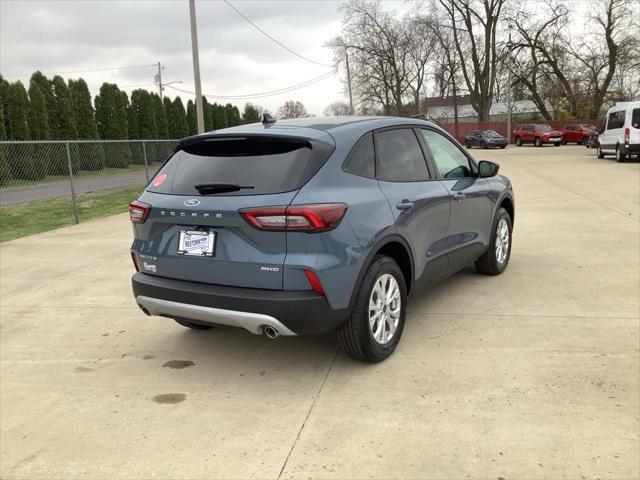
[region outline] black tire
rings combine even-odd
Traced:
[[[562,144],[559,142],[558,142],[554,143],[555,148],[556,147],[558,147]]]
[[[539,137],[535,137],[534,144],[537,147],[542,147],[543,144],[542,143],[541,139]]]
[[[622,151],[619,145],[617,145],[616,148],[616,161],[619,163],[625,162],[626,156]]]
[[[492,232],[489,247],[485,253],[481,257],[476,260],[475,265],[477,272],[487,275],[497,275],[502,273],[506,268],[509,261],[512,245],[512,221],[510,215],[504,208],[500,208],[497,212],[492,227]],[[501,264],[496,257],[496,240],[497,228],[501,219],[505,220],[508,227],[508,232],[509,236],[508,247],[506,257]]]
[[[597,157],[598,159],[602,159],[604,158],[604,154],[602,152],[601,146],[599,143],[597,146]]]
[[[469,142],[465,142],[465,146],[467,149],[471,149],[472,147],[470,143]]]
[[[516,146],[521,147],[522,145],[522,141],[520,137],[518,135],[515,139],[515,142]]]
[[[500,146],[501,149],[505,149],[506,147],[506,145],[504,145]]]
[[[487,143],[483,141],[482,143],[482,147],[483,149],[487,149],[488,147]]]
[[[393,353],[400,340],[404,326],[406,314],[407,295],[405,281],[402,272],[394,260],[387,256],[377,255],[368,268],[357,294],[355,303],[350,317],[337,331],[338,341],[347,354],[354,359],[366,362],[375,363],[383,361]],[[391,339],[385,344],[381,344],[375,341],[369,325],[369,301],[376,282],[383,274],[391,274],[397,282],[400,292],[400,313],[397,328]]]
[[[567,138],[563,138],[562,143],[564,145],[566,145],[568,143],[566,139]]]
[[[191,329],[200,330],[208,330],[213,328],[214,327],[202,324],[201,324],[179,319],[174,319],[177,323],[183,326]]]

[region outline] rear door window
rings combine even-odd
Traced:
[[[147,188],[149,192],[180,195],[200,195],[195,185],[210,184],[229,184],[244,187],[237,191],[217,193],[215,195],[251,195],[281,193],[298,189],[308,181],[321,167],[333,151],[334,147],[318,142],[312,142],[302,139],[286,139],[274,137],[242,137],[238,138],[218,137],[212,137],[190,142],[188,141],[167,162],[158,172]]]
[[[375,149],[377,160],[377,176],[380,180],[405,182],[406,181],[423,181],[429,179],[426,163],[421,148],[413,130],[403,128],[377,132],[375,136]]]
[[[633,128],[640,129],[640,108],[637,108],[632,111],[632,116],[631,125]]]

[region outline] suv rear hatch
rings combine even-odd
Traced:
[[[134,223],[135,238],[131,251],[138,268],[143,273],[176,279],[212,284],[267,289],[282,289],[283,269],[286,253],[286,232],[257,230],[238,213],[240,209],[290,205],[299,190],[324,164],[335,148],[335,144],[316,139],[274,134],[221,134],[188,138],[179,144],[174,155],[159,170],[138,201],[151,207],[143,223]]]

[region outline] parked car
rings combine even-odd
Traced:
[[[492,130],[475,130],[465,137],[464,142],[466,148],[471,148],[474,146],[478,146],[486,149],[492,147],[498,147],[504,149],[508,143],[507,138]]]
[[[592,148],[597,148],[598,140],[599,136],[599,132],[594,132],[586,138],[584,144],[587,148],[591,149]]]
[[[604,124],[598,138],[597,157],[603,159],[605,155],[615,155],[617,161],[622,162],[629,156],[640,157],[640,101],[634,101],[632,102],[622,102],[617,104],[609,109],[605,118]]]
[[[552,144],[555,146],[560,146],[563,141],[563,135],[561,131],[557,130],[546,124],[523,124],[513,131],[513,135],[516,146],[521,146],[526,143],[533,143],[536,147],[540,147],[545,144]]]
[[[572,125],[567,125],[562,129],[563,139],[563,144],[572,143],[580,144],[584,145],[587,143],[587,139],[597,133],[598,129],[595,126],[587,124],[570,124]]]
[[[417,118],[349,117],[299,119],[243,125],[183,139],[137,200],[129,204],[135,237],[130,251],[137,271],[131,281],[138,306],[147,314],[173,318],[178,324],[197,330],[219,325],[235,326],[273,338],[282,335],[315,334],[337,329],[340,345],[355,359],[371,362],[384,361],[395,349],[403,332],[408,297],[474,262],[478,272],[494,276],[504,271],[510,258],[515,199],[509,179],[498,174],[499,165],[486,161],[476,162],[445,130]]]

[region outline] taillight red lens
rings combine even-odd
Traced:
[[[624,133],[624,141],[625,145],[629,145],[630,135],[630,130],[629,128],[625,128]]]
[[[238,211],[248,223],[259,230],[280,231],[300,231],[310,233],[316,233],[331,230],[338,225],[346,213],[347,205],[342,203],[335,203],[331,204],[320,204],[294,205],[287,207],[275,207],[243,209]]]
[[[129,205],[130,220],[134,223],[144,223],[146,220],[151,209],[151,205],[142,202],[136,201],[132,201]]]
[[[324,295],[324,290],[316,273],[312,270],[304,269],[305,276],[306,276],[312,289],[321,295]]]

